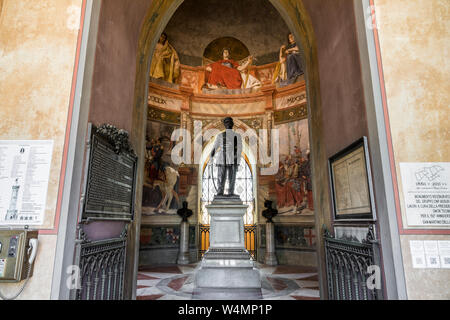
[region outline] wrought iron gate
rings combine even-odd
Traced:
[[[126,234],[123,233],[120,238],[110,239],[92,242],[83,239],[77,244],[76,257],[76,261],[78,261],[79,271],[79,287],[76,291],[74,299],[79,300],[123,300],[123,293],[127,239]]]
[[[338,239],[333,238],[325,227],[324,233],[328,289],[329,300],[383,300],[383,294],[380,267],[380,255],[379,242],[375,240],[372,227],[370,227],[366,238],[363,243]],[[371,274],[369,271],[372,265],[375,270],[374,277],[380,277],[379,288],[366,285]]]

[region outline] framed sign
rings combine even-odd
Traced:
[[[368,158],[368,153],[367,138],[363,137],[351,145],[329,159],[330,181],[333,202],[334,216],[334,220],[375,220],[372,184],[370,165]]]

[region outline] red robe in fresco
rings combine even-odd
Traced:
[[[236,61],[232,60],[220,60],[210,65],[211,69],[212,69],[209,75],[208,79],[208,83],[212,85],[219,85],[224,86],[228,89],[240,89],[242,84],[242,78],[240,73],[236,68],[240,66]]]

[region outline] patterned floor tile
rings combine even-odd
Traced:
[[[282,266],[277,266],[275,272],[274,270],[273,274],[290,274],[309,273],[316,273],[317,271],[318,270],[314,267],[294,266],[280,265]]]
[[[157,300],[165,295],[144,295],[142,296],[137,296],[137,300]]]
[[[171,288],[176,291],[178,291],[181,289],[188,278],[190,276],[183,276],[185,277],[178,278],[171,281],[169,283],[167,286]]]
[[[301,288],[317,288],[319,286],[318,281],[311,281],[305,280],[301,279],[303,280],[295,280],[295,281],[299,286]]]
[[[154,277],[153,277],[140,272],[138,274],[137,280],[148,280],[159,279]]]
[[[320,300],[320,298],[316,297],[312,297],[300,296],[296,296],[292,295],[290,296],[296,300]]]
[[[141,271],[147,273],[173,273],[178,274],[182,273],[179,267],[171,265],[172,266],[143,266],[139,267],[139,271]]]
[[[295,280],[301,280],[316,281],[318,282],[319,281],[318,276],[317,274],[302,274],[300,278]]]
[[[140,285],[148,287],[156,286],[161,280],[162,279],[155,279],[153,280],[140,280],[138,281],[138,285]]]
[[[138,274],[137,295],[137,300],[191,300],[194,287],[194,275],[197,265],[192,263],[192,265],[174,266],[142,266]],[[257,264],[258,268],[260,272],[262,284],[261,292],[264,300],[315,300],[319,299],[319,293],[317,275],[316,271],[309,267],[287,266],[268,266]]]
[[[277,290],[275,291],[280,291],[286,289],[288,286],[285,282],[278,278],[269,277],[268,275],[267,279],[271,285],[273,289]]]
[[[291,295],[296,296],[314,297],[320,298],[319,291],[319,290],[307,288],[302,288],[291,293]]]

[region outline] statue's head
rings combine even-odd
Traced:
[[[232,129],[234,125],[233,119],[230,117],[228,117],[223,120],[223,123],[226,129]]]

